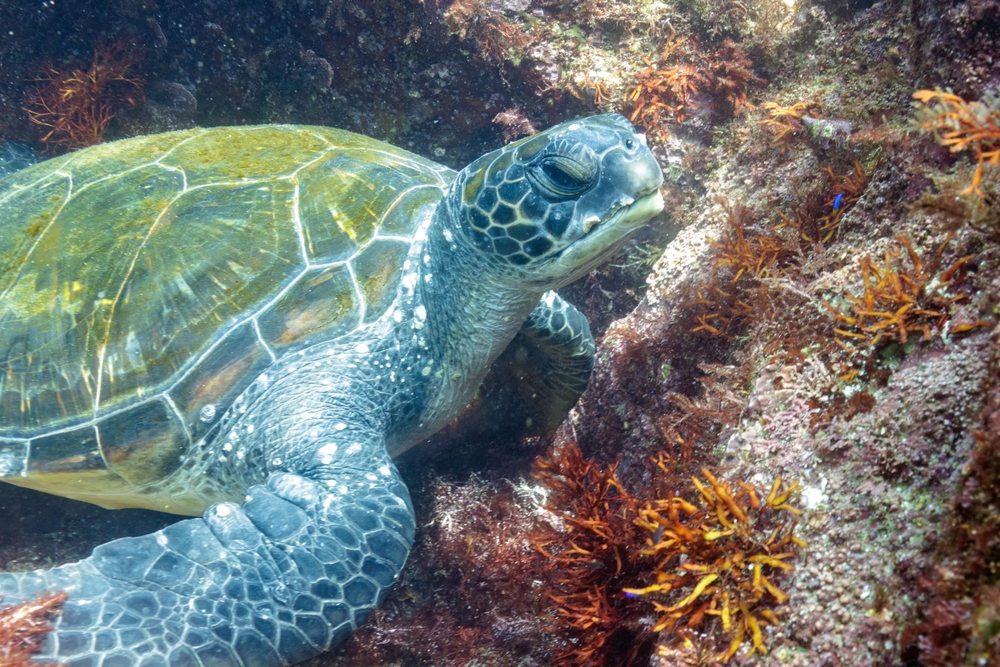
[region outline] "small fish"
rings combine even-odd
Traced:
[[[843,193],[838,193],[835,198],[833,204],[833,210],[838,211],[842,203],[843,197]]]

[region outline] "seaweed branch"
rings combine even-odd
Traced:
[[[917,117],[916,121],[920,129],[933,134],[938,142],[954,153],[971,149],[977,161],[977,167],[973,175],[971,183],[963,193],[973,192],[980,196],[985,196],[980,187],[984,165],[997,166],[1000,162],[1000,97],[987,93],[980,101],[969,102],[954,94],[937,89],[933,90],[918,90],[912,95],[916,99]]]
[[[40,139],[50,152],[59,149],[72,150],[100,143],[111,121],[122,106],[137,107],[143,103],[144,99],[141,80],[129,75],[137,59],[120,43],[96,48],[90,68],[83,70],[61,71],[51,67],[37,80],[44,83],[28,93],[24,108],[32,122],[48,130]]]
[[[31,657],[40,649],[42,641],[52,629],[47,620],[50,615],[57,614],[68,597],[66,592],[41,594],[37,599],[16,605],[10,605],[0,608],[0,667],[57,667],[53,662],[47,664],[31,661]]]
[[[570,442],[536,462],[534,475],[551,490],[548,508],[560,520],[560,525],[542,524],[532,537],[533,546],[543,561],[543,576],[549,581],[549,598],[556,607],[551,630],[564,641],[551,663],[558,667],[596,667],[646,664],[655,634],[666,645],[695,641],[719,651],[714,660],[726,663],[747,642],[751,652],[766,653],[762,625],[779,623],[779,607],[789,600],[779,586],[780,576],[794,568],[792,561],[805,543],[793,534],[799,510],[790,504],[799,485],[787,485],[778,477],[767,494],[744,482],[729,483],[702,469],[702,478],[690,477],[693,488],[689,500],[670,491],[669,487],[688,483],[672,471],[671,458],[662,452],[651,462],[654,481],[662,490],[635,495],[624,488],[617,476],[617,463],[605,468],[585,459],[575,443]]]

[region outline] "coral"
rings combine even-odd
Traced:
[[[715,659],[726,663],[746,640],[751,646],[750,652],[766,652],[761,625],[779,623],[775,608],[789,600],[775,580],[793,567],[789,561],[805,543],[793,534],[799,511],[788,503],[799,485],[785,486],[779,478],[766,496],[742,481],[734,485],[718,480],[707,468],[701,471],[708,484],[690,477],[698,494],[693,503],[671,492],[683,482],[663,452],[653,462],[656,488],[648,489],[649,500],[642,500],[625,489],[617,477],[617,463],[605,468],[585,459],[575,443],[567,442],[536,462],[534,475],[552,491],[547,505],[562,525],[541,524],[531,540],[545,564],[544,572],[553,590],[547,594],[557,608],[552,628],[563,641],[551,664],[568,667],[646,664],[654,633],[663,633],[660,642],[666,645],[697,640],[712,645],[721,639],[726,647]],[[659,617],[652,627],[643,619],[651,612]]]
[[[825,301],[825,305],[839,323],[850,327],[834,329],[839,335],[875,346],[884,338],[906,345],[910,332],[919,332],[926,342],[937,336],[966,332],[974,328],[989,326],[982,320],[948,327],[952,305],[969,297],[966,293],[946,294],[963,283],[971,256],[963,257],[939,273],[941,256],[947,242],[943,243],[929,261],[923,259],[906,237],[900,235],[895,239],[905,251],[909,261],[908,267],[902,265],[901,249],[890,250],[885,253],[883,264],[879,266],[868,255],[861,260],[863,292],[859,297],[845,292],[844,297],[849,303],[850,314],[844,314]]]
[[[957,95],[937,89],[933,90],[918,90],[913,95],[917,112],[916,122],[920,130],[933,134],[938,143],[949,148],[952,153],[960,152],[971,149],[977,161],[977,166],[966,192],[973,192],[980,196],[985,196],[980,187],[984,165],[997,166],[1000,162],[1000,99],[994,94],[987,93],[977,102],[968,102]]]
[[[111,121],[122,106],[138,107],[144,100],[141,80],[128,75],[136,63],[136,55],[122,43],[96,47],[90,67],[86,70],[63,71],[50,67],[39,80],[45,83],[27,93],[24,108],[32,122],[48,129],[40,140],[50,152],[58,150],[72,150],[100,143]]]
[[[51,663],[46,664],[30,661],[32,655],[38,651],[44,638],[53,628],[47,624],[48,616],[59,613],[61,607],[68,597],[67,592],[43,594],[33,601],[24,602],[18,605],[10,605],[0,608],[0,664],[4,667],[56,667]]]

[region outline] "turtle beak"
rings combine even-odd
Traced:
[[[616,209],[614,213],[603,221],[595,218],[587,218],[584,222],[585,242],[578,242],[565,249],[558,257],[558,263],[567,269],[588,266],[603,257],[609,252],[609,248],[616,249],[625,243],[637,229],[663,210],[665,200],[657,187],[636,200],[626,198],[622,200],[631,202]]]

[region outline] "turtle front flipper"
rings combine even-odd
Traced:
[[[366,461],[365,470],[354,468],[349,479],[339,475],[320,481],[288,473],[271,473],[265,485],[252,487],[242,505],[222,502],[211,507],[201,519],[188,519],[146,536],[121,539],[99,546],[87,560],[46,571],[0,574],[0,590],[4,603],[17,602],[47,590],[67,590],[69,598],[38,658],[77,667],[274,667],[298,662],[334,646],[364,622],[399,574],[412,544],[415,526],[408,492],[387,454]]]
[[[519,437],[552,433],[585,390],[593,368],[596,346],[586,317],[573,306],[554,292],[547,292],[532,312],[515,338],[493,365],[472,406],[473,415],[463,415],[462,421],[478,424],[481,431],[499,431]],[[512,423],[511,414],[519,417],[518,423]]]

